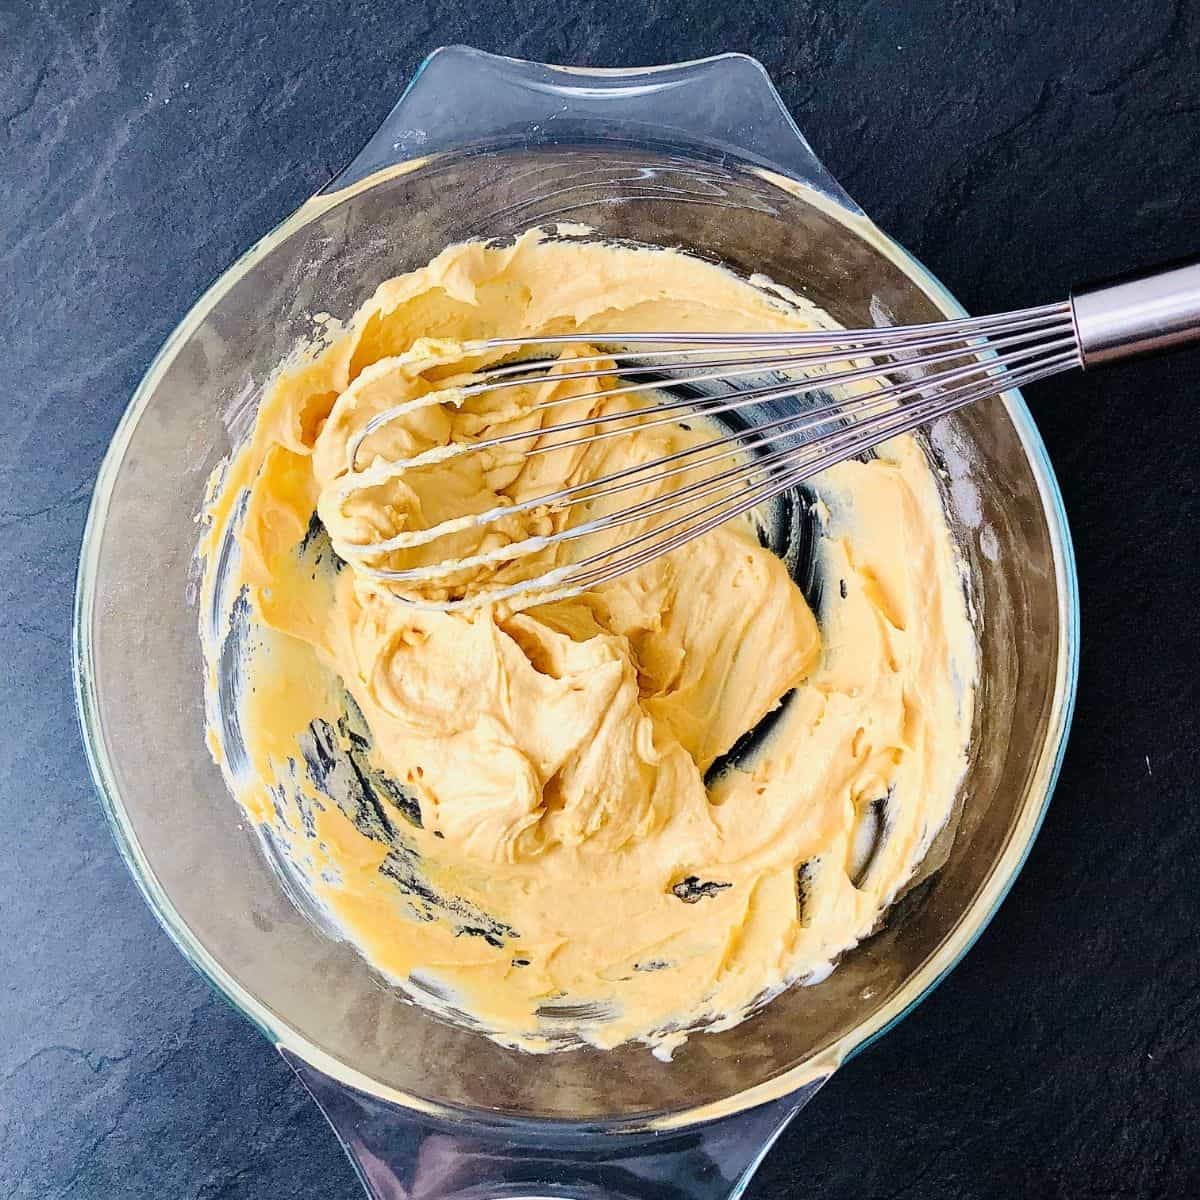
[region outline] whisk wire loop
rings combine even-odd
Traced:
[[[583,334],[491,339],[467,344],[470,355],[539,354],[539,360],[500,363],[375,415],[347,444],[347,470],[340,482],[342,505],[357,491],[467,455],[519,449],[526,458],[571,450],[676,425],[690,415],[710,421],[756,407],[768,415],[741,430],[718,426],[713,437],[540,494],[363,543],[335,540],[334,547],[359,573],[388,585],[416,586],[417,595],[394,591],[398,600],[449,611],[530,593],[547,596],[596,588],[792,490],[819,472],[986,397],[1083,364],[1071,303],[1065,302],[1005,314],[894,328],[767,333],[647,332],[602,335],[612,346],[571,354],[586,340]],[[596,386],[497,411],[496,420],[535,416],[529,427],[442,445],[393,461],[376,451],[364,466],[374,435],[406,414],[436,403],[462,406],[507,390],[549,388],[590,382]],[[380,562],[388,553],[429,544],[452,533],[525,515],[576,510],[582,519],[457,558],[392,568]],[[426,600],[418,585],[438,581],[446,591],[470,569],[503,565],[565,543],[616,534],[619,540],[516,583],[481,587],[456,599]],[[586,414],[546,424],[545,414],[569,406]],[[809,402],[778,415],[763,406],[801,397]],[[612,505],[621,495],[648,491],[624,507]]]

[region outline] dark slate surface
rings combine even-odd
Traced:
[[[0,2],[0,606],[0,828],[0,1196],[17,1200],[106,1197],[351,1199],[357,1188],[331,1134],[269,1046],[195,976],[159,930],[123,867],[91,793],[70,698],[68,635],[76,552],[96,466],[128,396],[157,346],[209,281],[328,177],[366,139],[429,48],[454,41],[552,62],[634,65],[742,49],[762,59],[820,154],[867,210],[933,267],[974,311],[1059,297],[1070,282],[1200,250],[1200,5],[1193,0],[868,2],[667,0],[617,6],[597,0],[411,0],[403,4],[160,2],[77,4]],[[1084,634],[1078,717],[1055,804],[1020,882],[975,951],[913,1017],[841,1073],[784,1137],[753,1184],[753,1197],[1177,1197],[1200,1195],[1200,828],[1195,603],[1200,355],[1194,354],[1042,386],[1033,397],[1078,539]]]

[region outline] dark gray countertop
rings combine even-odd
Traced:
[[[406,4],[94,3],[0,1],[0,631],[0,1109],[0,1196],[14,1200],[107,1197],[350,1199],[359,1193],[330,1131],[270,1046],[195,975],[160,931],[124,868],[91,791],[70,696],[69,631],[76,556],[95,469],[133,387],[163,338],[217,273],[325,181],[369,136],[429,48],[456,40],[527,58],[627,66],[740,49],[760,57],[819,153],[868,211],[935,270],[974,312],[1059,298],[1072,282],[1200,250],[1200,5],[1193,0],[927,3],[663,0],[620,6],[596,0],[409,0]],[[1084,637],[1076,723],[1056,799],[1028,865],[1000,913],[966,960],[913,1017],[841,1072],[783,1137],[751,1187],[752,1197],[1179,1197],[1200,1195],[1200,857],[1199,629],[1195,602],[1200,355],[1192,353],[1034,388],[1033,405],[1058,472],[1078,546]]]

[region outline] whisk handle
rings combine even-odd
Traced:
[[[1140,275],[1120,281],[1078,290],[1070,296],[1083,367],[1088,368],[1130,357],[1200,342],[1200,261],[1190,264]]]

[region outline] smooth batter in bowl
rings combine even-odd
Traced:
[[[966,763],[977,666],[964,582],[932,468],[912,438],[898,438],[869,459],[833,467],[759,517],[730,523],[605,585],[560,599],[521,595],[454,612],[418,610],[361,566],[407,567],[436,555],[479,558],[563,526],[571,513],[526,512],[452,534],[450,543],[359,557],[354,548],[615,472],[706,440],[696,414],[566,451],[526,454],[549,440],[451,459],[397,477],[386,464],[455,443],[533,429],[551,400],[555,420],[576,422],[637,407],[641,398],[575,378],[456,403],[447,385],[486,365],[471,340],[578,333],[563,362],[603,345],[607,329],[808,331],[829,319],[797,300],[674,250],[601,242],[576,226],[528,231],[513,241],[454,245],[421,269],[383,284],[331,344],[298,355],[267,390],[248,441],[215,478],[205,543],[207,611],[219,590],[246,616],[235,641],[207,638],[212,740],[219,761],[246,754],[250,769],[227,772],[232,788],[302,887],[379,970],[419,1000],[524,1049],[648,1040],[662,1048],[695,1027],[728,1028],[791,982],[825,978],[838,957],[872,931],[948,822]],[[427,601],[495,593],[523,570],[553,570],[574,544],[561,542],[536,562],[490,560],[408,597]],[[797,578],[801,532],[811,534],[813,612]],[[412,411],[359,443],[356,436],[380,413],[407,402]],[[221,664],[239,656],[240,685],[232,697],[220,687]],[[795,513],[794,528],[770,545],[771,511]],[[232,704],[242,746],[223,746]],[[634,506],[654,494],[646,487],[621,500]]]
[[[81,561],[76,630],[77,691],[93,771],[121,846],[156,913],[190,959],[296,1062],[357,1089],[396,1119],[419,1112],[477,1136],[501,1122],[546,1148],[567,1135],[685,1127],[800,1094],[909,1009],[968,948],[1014,878],[1042,816],[1064,743],[1074,683],[1077,625],[1070,543],[1050,467],[1021,397],[1011,393],[937,425],[919,443],[937,471],[956,551],[967,571],[979,640],[979,675],[961,812],[951,843],[934,845],[924,862],[931,873],[819,986],[790,988],[738,1026],[690,1038],[664,1063],[635,1043],[603,1051],[587,1046],[535,1058],[439,1017],[383,985],[360,954],[297,910],[236,807],[204,741],[204,671],[195,627],[201,592],[192,555],[207,482],[217,464],[247,438],[267,379],[295,344],[311,337],[316,313],[352,313],[377,284],[425,265],[446,245],[570,219],[591,225],[599,236],[681,248],[747,278],[764,269],[844,325],[927,321],[962,312],[943,287],[847,202],[796,134],[757,66],[745,59],[613,76],[530,68],[459,50],[436,58],[369,150],[326,194],[316,197],[222,277],[183,322],[150,369],[115,437],[98,482]],[[349,1146],[366,1134],[341,1127]]]

